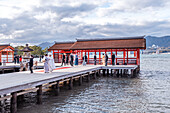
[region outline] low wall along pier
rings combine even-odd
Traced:
[[[92,65],[89,65],[85,66],[65,67],[58,67],[51,73],[44,74],[44,70],[34,70],[34,73],[32,74],[31,75],[29,71],[10,73],[6,74],[1,74],[0,77],[0,112],[4,113],[5,111],[5,104],[7,99],[10,99],[10,109],[11,113],[16,113],[17,111],[17,97],[22,97],[21,95],[32,92],[37,92],[37,104],[42,104],[43,100],[42,99],[42,95],[45,88],[52,86],[56,96],[59,95],[60,89],[60,85],[68,85],[70,90],[71,89],[73,88],[73,83],[74,81],[78,81],[80,86],[83,82],[84,81],[88,82],[92,79],[95,79],[100,76],[115,76],[120,77],[126,75],[129,77],[132,77],[137,76],[135,75],[139,73],[139,67],[136,65],[123,65],[107,66],[95,65],[97,66]]]

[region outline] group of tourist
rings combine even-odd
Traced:
[[[70,60],[70,65],[73,66],[73,62],[74,60],[74,65],[78,65],[78,57],[77,53],[74,57],[73,54],[70,54],[70,57],[69,54],[65,54],[65,52],[62,56],[62,59],[61,66],[65,65],[64,66],[68,65],[68,64]],[[102,57],[102,64],[106,66],[108,65],[108,58],[109,60],[107,53],[105,55],[103,52]],[[83,59],[82,65],[85,66],[86,66],[87,62],[88,62],[88,58],[86,54],[83,54],[85,55],[81,58]],[[115,65],[115,55],[113,52],[111,57],[112,61],[112,65]],[[95,54],[94,55],[94,65],[98,64],[97,63],[97,58]],[[75,56],[75,60],[74,58]]]
[[[48,55],[47,53],[42,60],[44,63],[44,72],[46,73],[50,73],[55,69],[56,69],[54,61],[54,59],[53,59],[51,54]],[[77,53],[74,57],[73,54],[63,54],[62,57],[62,61],[61,66],[66,65],[64,66],[71,64],[69,65],[73,66],[73,61],[74,63],[74,65],[78,65],[78,57]],[[106,66],[108,65],[108,58],[109,60],[107,53],[106,54],[102,54],[102,64]],[[30,62],[29,61],[30,72],[33,73],[33,55],[31,55]],[[87,62],[88,62],[88,58],[86,54],[85,53],[82,59],[83,59],[82,65],[85,66],[86,66]],[[115,65],[115,54],[113,53],[111,57],[112,61],[112,65]],[[95,66],[97,62],[97,58],[95,54],[94,55],[94,64]]]
[[[102,61],[103,65],[107,66],[108,62],[108,57],[107,53],[105,54],[106,55],[102,54]],[[115,65],[115,54],[113,52],[111,57],[112,61],[112,65]]]
[[[14,58],[14,64],[18,64],[22,62],[22,56],[21,55],[19,56],[20,55],[15,55]]]
[[[61,65],[62,67],[64,63],[65,67],[67,65],[69,65],[69,58],[70,60],[70,65],[73,66],[73,61],[74,59],[73,54],[70,54],[70,57],[69,55],[64,53],[62,56],[62,61]],[[75,59],[75,65],[78,65],[78,60],[78,56],[75,56],[77,59]]]

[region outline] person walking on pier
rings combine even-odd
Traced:
[[[74,60],[72,53],[70,55],[70,65],[73,66],[73,58]]]
[[[78,65],[78,55],[76,53],[75,58],[75,65]]]
[[[45,73],[49,73],[49,68],[48,63],[49,59],[47,54],[45,54],[45,56],[43,60],[44,64],[44,71]]]
[[[67,53],[66,55],[66,65],[68,65],[69,61],[69,57]]]
[[[86,66],[86,62],[87,64],[86,60],[87,58],[86,57],[88,56],[84,55],[83,58],[83,64],[82,62],[83,66]]]
[[[103,52],[102,57],[102,64],[105,65],[105,56]]]
[[[54,60],[51,56],[52,56],[50,53],[48,59],[50,60],[48,62],[49,70],[50,74],[54,69],[56,69],[55,65]]]
[[[94,65],[96,65],[96,54],[94,54]]]
[[[113,52],[112,57],[112,65],[115,65],[115,54]]]
[[[107,52],[105,55],[105,66],[107,66],[108,58]]]
[[[63,66],[63,63],[65,66],[65,54],[63,52],[62,58],[62,62],[61,66]]]
[[[33,55],[31,55],[30,62],[29,61],[30,72],[33,73]]]
[[[20,54],[19,61],[21,64],[22,62],[22,56]]]

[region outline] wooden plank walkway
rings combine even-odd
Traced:
[[[8,99],[6,98],[11,98],[11,113],[16,113],[17,111],[17,96],[22,95],[26,93],[33,92],[37,91],[37,103],[40,104],[42,103],[42,91],[44,86],[50,87],[48,86],[53,85],[55,85],[56,96],[57,95],[59,94],[59,85],[61,81],[68,81],[69,83],[69,89],[72,89],[73,85],[73,80],[77,79],[78,77],[79,83],[80,86],[82,83],[82,77],[86,77],[87,82],[91,81],[90,80],[90,74],[93,73],[93,78],[96,78],[97,73],[100,74],[102,69],[103,75],[104,77],[106,69],[107,71],[107,75],[109,74],[109,70],[111,71],[111,75],[113,70],[116,70],[118,74],[124,70],[124,72],[127,72],[127,70],[131,70],[132,75],[134,73],[132,72],[138,68],[138,66],[136,65],[120,65],[110,66],[92,65],[86,65],[88,66],[84,66],[64,67],[59,67],[55,69],[52,73],[44,73],[44,71],[43,69],[39,70],[34,70],[34,74],[30,74],[30,71],[17,72],[13,73],[4,74],[0,74],[0,102],[1,104],[1,100],[4,104],[3,100]],[[1,113],[1,108],[0,111]]]
[[[47,74],[42,71],[44,70],[34,70],[34,73],[32,74],[31,75],[29,71],[21,72],[12,73],[0,75],[0,95],[11,93],[16,91],[23,90],[25,89],[34,87],[40,85],[50,82],[56,81],[64,79],[78,75],[97,70],[102,69],[135,69],[138,67],[135,65],[123,65],[109,66],[105,66],[95,65],[97,66],[92,65],[89,65],[85,66],[78,66],[66,68],[61,69],[57,70],[55,70],[51,73],[47,73]]]

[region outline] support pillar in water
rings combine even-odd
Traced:
[[[113,69],[111,69],[111,76],[113,76]]]
[[[58,80],[56,85],[55,86],[55,90],[54,88],[55,92],[55,95],[58,96],[60,91],[59,82]]]
[[[17,113],[17,92],[15,92],[11,93],[12,96],[10,106],[10,112],[13,113]]]
[[[97,71],[95,71],[94,75],[94,79],[96,79],[97,75]]]
[[[79,86],[83,85],[82,84],[82,75],[80,75],[79,80]]]
[[[69,83],[69,89],[71,90],[73,87],[73,82],[72,78],[70,78]]]
[[[105,71],[107,70],[103,69],[103,76],[105,76]]]
[[[42,104],[42,85],[36,87],[39,89],[37,91],[37,104]]]
[[[88,71],[87,76],[87,82],[90,82],[90,73]]]
[[[109,69],[107,69],[107,76],[109,76]]]

